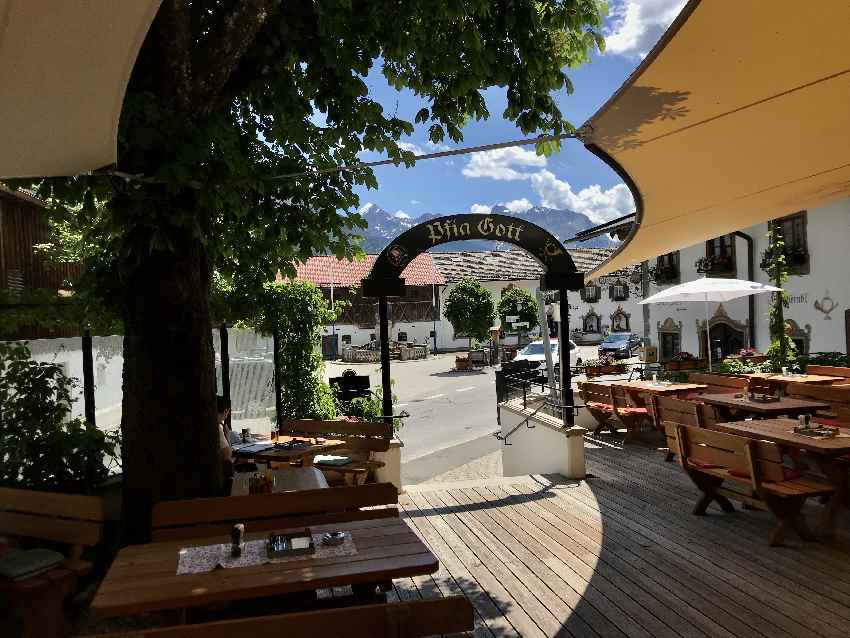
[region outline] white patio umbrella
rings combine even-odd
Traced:
[[[703,302],[705,310],[709,371],[712,371],[712,363],[708,301],[724,302],[752,295],[770,292],[778,292],[782,289],[770,285],[744,280],[706,277],[668,288],[640,302],[640,304],[679,302]]]

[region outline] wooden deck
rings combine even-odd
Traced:
[[[413,487],[400,498],[406,519],[439,557],[441,569],[432,576],[395,581],[391,599],[429,598],[464,593],[476,608],[476,636],[546,636],[659,638],[716,636],[777,638],[785,636],[845,638],[850,635],[850,554],[843,533],[832,544],[805,543],[792,536],[787,547],[771,548],[766,544],[771,519],[762,511],[742,511],[726,516],[714,505],[705,518],[690,514],[698,493],[675,463],[663,463],[663,453],[634,443],[623,447],[603,445],[587,449],[588,471],[593,477],[579,483],[556,477],[527,477]],[[809,515],[819,515],[821,505],[810,506]]]

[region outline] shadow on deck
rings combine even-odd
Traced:
[[[699,493],[675,463],[664,463],[661,452],[642,445],[602,441],[587,444],[588,481],[574,482],[558,476],[541,476],[413,487],[400,498],[407,520],[440,558],[440,570],[432,576],[395,581],[391,596],[400,599],[430,598],[464,593],[476,608],[476,636],[590,636],[650,638],[818,636],[840,638],[850,635],[850,556],[844,531],[831,543],[805,543],[791,536],[786,547],[769,548],[766,541],[772,521],[766,512],[741,510],[728,516],[713,505],[705,518],[690,515]],[[808,515],[818,516],[821,505],[812,505]]]

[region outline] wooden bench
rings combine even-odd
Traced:
[[[831,404],[829,409],[816,412],[816,421],[833,425],[839,425],[831,422],[839,420],[838,415],[838,409],[850,409],[850,385],[824,385],[800,383],[790,383],[786,385],[785,391],[789,397],[819,401]]]
[[[340,487],[277,493],[158,502],[152,510],[152,541],[165,541],[228,535],[234,523],[243,523],[250,532],[302,527],[381,518],[398,517],[398,492],[393,484],[383,483],[351,487]]]
[[[474,625],[474,612],[471,604],[463,595],[439,599],[337,608],[278,615],[151,629],[128,633],[103,635],[102,638],[230,638],[242,636],[256,638],[413,638],[473,631]]]
[[[384,466],[383,462],[372,459],[373,452],[385,452],[389,449],[393,434],[393,424],[370,422],[357,422],[338,420],[329,421],[311,420],[295,420],[284,422],[281,427],[281,435],[321,437],[346,441],[347,447],[334,452],[334,455],[347,456],[352,460],[343,466],[317,462],[313,464],[332,478],[335,474],[339,474],[347,485],[363,485],[374,470]]]
[[[691,373],[688,378],[689,383],[702,384],[708,386],[706,389],[700,391],[699,394],[733,394],[743,392],[746,390],[748,382],[747,378],[707,373]]]
[[[668,441],[668,451],[665,458],[667,462],[672,461],[675,455],[674,449],[667,426],[671,424],[693,426],[701,428],[708,427],[717,422],[716,410],[712,406],[694,401],[659,395],[653,395],[650,402],[653,421],[656,429],[664,433]]]
[[[813,540],[800,511],[808,498],[829,495],[835,491],[834,486],[817,479],[804,477],[798,472],[784,468],[781,448],[772,443],[686,425],[669,423],[666,427],[672,451],[679,455],[680,464],[702,493],[693,511],[695,515],[705,515],[707,507],[715,500],[725,513],[735,511],[729,499],[737,500],[747,505],[770,511],[778,521],[769,537],[769,545],[776,546],[783,542],[786,532],[793,528],[805,540]],[[723,486],[728,480],[749,488],[746,494]]]
[[[646,407],[636,406],[632,401],[627,388],[621,385],[614,384],[582,383],[580,387],[580,395],[590,413],[599,423],[593,434],[599,434],[604,428],[609,428],[612,433],[617,433],[621,424],[627,429],[626,440],[631,439],[649,419],[649,412]]]
[[[45,545],[67,547],[66,560],[62,565],[43,573],[17,581],[0,581],[0,598],[7,597],[10,610],[10,620],[23,626],[23,636],[64,636],[70,633],[70,622],[63,610],[68,598],[77,592],[80,578],[92,571],[92,564],[82,558],[84,549],[98,544],[102,540],[105,521],[115,517],[108,514],[103,499],[98,497],[6,488],[0,488],[0,535],[15,539],[43,541]],[[0,620],[0,635],[4,633]]]
[[[807,374],[847,378],[846,383],[850,383],[850,367],[829,366],[821,365],[809,365],[805,368]],[[835,383],[845,383],[844,381]]]

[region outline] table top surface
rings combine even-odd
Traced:
[[[754,378],[770,379],[768,380],[781,383],[800,383],[823,384],[831,384],[842,381],[842,377],[808,374],[783,376],[781,373],[750,373],[743,376]]]
[[[709,404],[743,410],[753,413],[764,414],[782,414],[791,412],[796,413],[830,408],[828,403],[816,401],[784,397],[776,401],[766,402],[754,401],[745,396],[737,399],[734,394],[706,394],[700,396],[699,400]]]
[[[611,385],[620,385],[631,389],[658,394],[663,394],[676,393],[686,391],[693,391],[706,389],[708,386],[703,384],[683,383],[668,383],[662,382],[654,383],[650,380],[637,380],[633,381],[612,381]]]
[[[246,599],[353,584],[378,582],[433,573],[439,568],[438,560],[404,521],[397,517],[312,527],[310,532],[349,531],[357,551],[354,555],[319,558],[311,557],[279,563],[270,563],[248,567],[221,569],[199,574],[177,574],[178,553],[181,548],[229,542],[227,538],[219,537],[129,546],[120,550],[101,584],[91,605],[93,612],[100,617],[131,615],[152,611],[200,606],[231,600]],[[266,538],[268,533],[248,533],[248,539]]]
[[[320,443],[316,443],[314,438],[304,437],[279,436],[276,443],[286,443],[290,441],[304,441],[311,444],[307,447],[292,449],[286,449],[278,447],[272,448],[273,444],[270,440],[256,441],[255,445],[265,444],[270,448],[262,451],[250,451],[238,449],[233,449],[233,457],[264,459],[275,461],[284,461],[322,454],[345,447],[347,443],[341,440],[327,439]]]
[[[273,482],[272,492],[275,493],[298,490],[308,490],[325,488],[329,487],[327,480],[319,469],[312,466],[306,467],[286,467],[282,469],[266,470],[262,474],[271,473]],[[241,496],[249,494],[249,481],[254,472],[242,472],[234,474],[231,490],[231,496]]]
[[[841,428],[841,435],[834,438],[815,438],[794,433],[793,428],[799,423],[795,419],[765,419],[763,420],[740,421],[714,424],[711,428],[733,434],[770,441],[785,446],[809,451],[815,453],[834,456],[850,453],[850,429]]]

